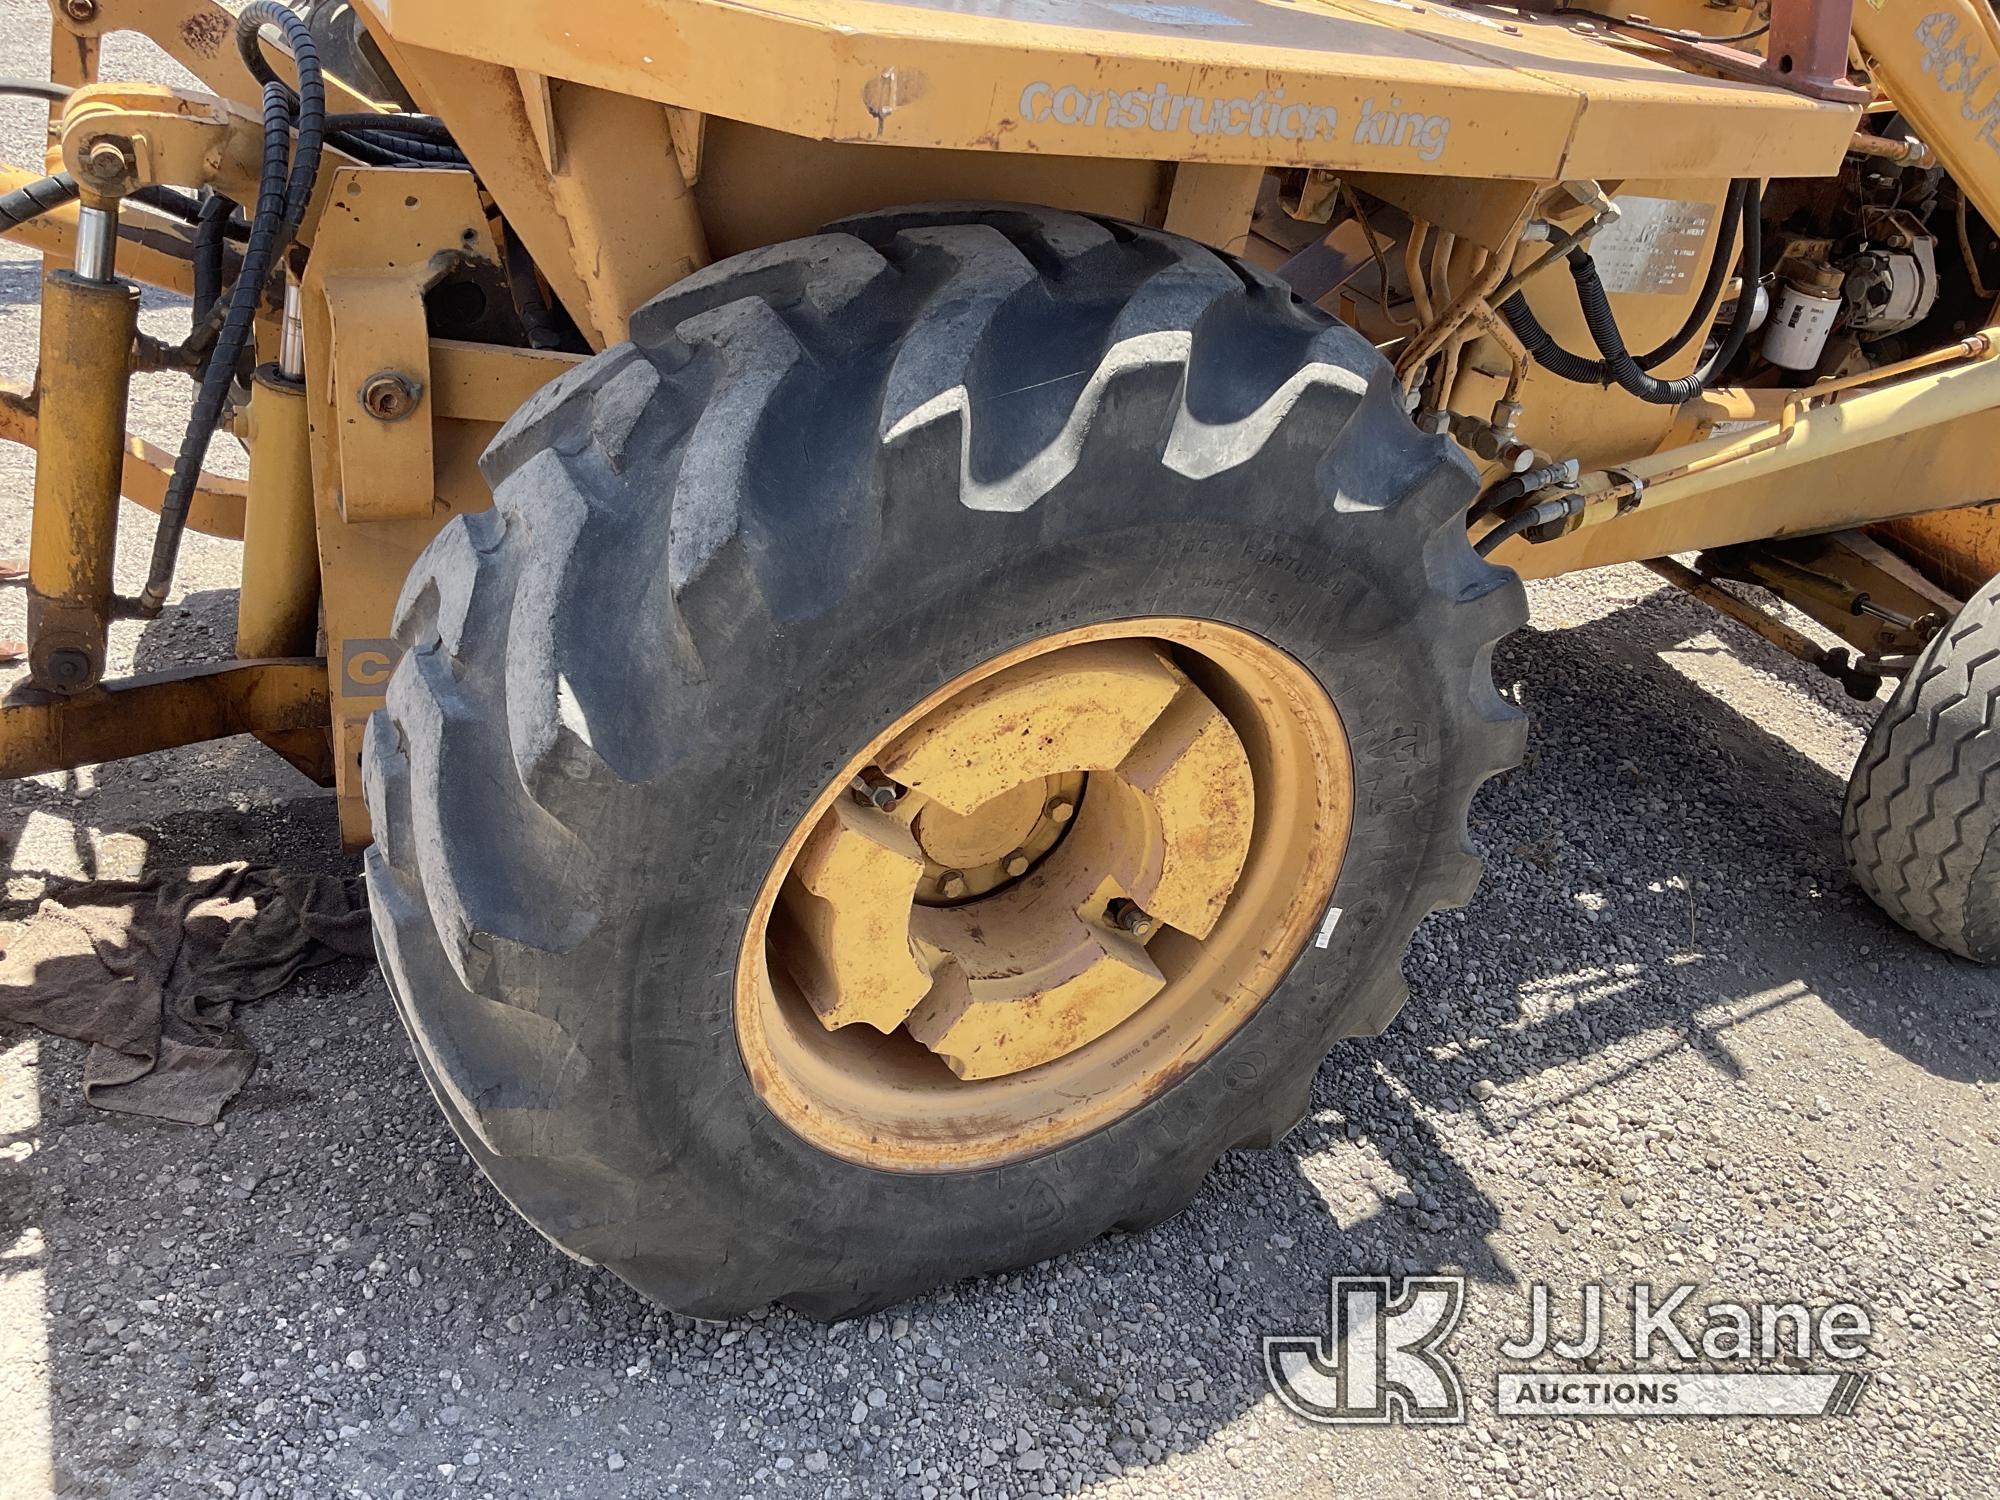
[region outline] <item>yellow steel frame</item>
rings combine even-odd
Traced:
[[[103,38],[121,32],[145,37],[221,99],[255,107],[261,90],[242,66],[233,45],[233,12],[212,0],[90,0],[84,5],[72,5],[69,0],[47,0],[52,20],[51,78],[58,83],[74,87],[96,81]],[[381,106],[337,80],[328,80],[328,108],[340,111],[376,108]]]
[[[487,0],[475,5],[363,0],[364,7],[398,44],[552,77],[821,141],[1091,158],[1116,157],[1546,180],[1582,176],[1819,175],[1835,168],[1853,110],[1738,83],[1692,76],[1658,57],[1622,51],[1551,18],[1375,0],[1205,0],[1201,6],[971,5],[945,0],[655,0],[642,4],[577,5],[573,0]]]
[[[334,748],[343,830],[352,841],[364,839],[368,818],[360,797],[359,755],[366,718],[381,704],[396,653],[388,625],[403,578],[415,556],[453,515],[491,504],[475,461],[512,405],[465,421],[456,390],[443,388],[423,312],[422,292],[455,263],[497,263],[499,254],[475,186],[465,172],[343,168],[333,173],[331,208],[323,218],[303,289],[308,366],[305,395],[311,432],[314,495],[320,564],[326,581],[323,615],[332,676]],[[381,373],[401,377],[417,392],[418,408],[389,422],[369,415],[362,394],[369,379]],[[574,362],[528,356],[522,366],[543,378]],[[524,400],[530,384],[510,393]]]
[[[182,668],[106,683],[78,696],[61,696],[28,687],[9,694],[0,741],[0,779],[12,779],[59,767],[75,767],[246,733],[271,736],[323,734],[329,708],[325,663],[315,657],[301,660],[235,661]]]
[[[1457,237],[1438,309],[1454,407],[1471,411],[1520,382],[1536,447],[1584,457],[1589,504],[1571,536],[1500,553],[1530,576],[1761,537],[1842,527],[2000,495],[2000,359],[1980,340],[1837,390],[1719,392],[1677,413],[1522,373],[1481,296],[1544,249],[1514,242],[1525,210],[1562,178],[1597,178],[1614,190],[1716,202],[1731,177],[1826,176],[1839,169],[1858,109],[1690,72],[1657,51],[1542,17],[1380,0],[1204,0],[1200,25],[1165,25],[1161,8],[1065,4],[1076,25],[1032,24],[950,0],[663,0],[591,6],[568,0],[361,0],[396,71],[422,107],[445,116],[478,173],[389,171],[331,158],[307,226],[304,389],[259,387],[242,430],[253,447],[250,487],[209,478],[195,495],[194,527],[247,540],[239,652],[290,662],[256,669],[254,693],[158,684],[0,709],[0,766],[18,773],[175,742],[194,732],[262,731],[300,760],[299,727],[328,724],[345,834],[366,838],[358,768],[359,733],[394,664],[388,621],[409,564],[449,517],[491,503],[475,462],[501,421],[576,358],[431,339],[423,294],[452,265],[501,260],[492,223],[502,217],[592,346],[616,343],[639,304],[716,257],[799,234],[844,213],[928,198],[1028,199],[1133,218],[1240,250],[1269,167],[1334,171]],[[215,94],[105,87],[74,97],[60,124],[60,155],[74,171],[95,140],[129,145],[133,178],[250,191],[257,89],[230,42],[231,15],[215,0],[54,0],[53,77],[90,84],[104,34],[143,31]],[[1853,40],[1881,85],[1983,212],[2000,220],[1999,27],[1980,0],[1929,0],[1918,9],[1858,0]],[[186,292],[188,233],[171,220],[130,207],[119,243],[123,275]],[[86,487],[158,507],[164,455],[106,429]],[[1679,323],[1686,298],[1623,296],[1618,309],[1634,341]],[[0,391],[0,437],[33,443],[45,435],[32,394]],[[361,391],[384,372],[406,381],[415,407],[396,421],[370,414]],[[16,238],[65,258],[76,237],[75,211],[33,221]],[[62,732],[63,715],[102,725],[105,694],[122,706],[118,740]],[[298,671],[316,583],[323,689]],[[1575,336],[1541,283],[1530,289],[1555,332]],[[333,108],[370,108],[351,88],[335,87]],[[275,308],[260,321],[259,348],[275,344]],[[40,174],[7,168],[0,190]]]

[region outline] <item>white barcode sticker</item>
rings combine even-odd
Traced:
[[[1336,906],[1330,906],[1316,936],[1314,946],[1318,949],[1325,949],[1329,946],[1330,940],[1343,914],[1342,909]]]

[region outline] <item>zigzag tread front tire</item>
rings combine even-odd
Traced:
[[[1934,639],[1896,690],[1874,725],[1850,779],[1842,825],[1843,848],[1856,881],[1889,916],[1934,946],[1986,964],[2000,963],[2000,764],[2000,577],[1977,590],[1954,621]]]
[[[634,338],[555,383],[517,416],[487,455],[496,508],[448,527],[411,575],[396,627],[409,652],[368,735],[364,772],[379,841],[367,859],[383,964],[426,1071],[455,1127],[496,1185],[551,1239],[681,1312],[720,1317],[776,1300],[828,1318],[883,1305],[959,1277],[1026,1264],[1178,1211],[1225,1149],[1275,1142],[1302,1114],[1318,1062],[1338,1038],[1380,1031],[1401,1003],[1400,956],[1425,913],[1469,898],[1479,869],[1466,841],[1466,807],[1478,783],[1519,759],[1522,726],[1491,685],[1490,650],[1526,613],[1519,582],[1472,555],[1461,520],[1475,477],[1446,444],[1414,432],[1377,353],[1252,269],[1157,231],[1042,210],[950,206],[878,214],[717,265],[677,285],[634,318]],[[1047,1150],[966,1170],[894,1171],[821,1151],[769,1109],[738,1041],[731,974],[772,855],[852,754],[941,684],[1051,633],[1152,616],[1215,622],[1268,644],[1321,684],[1347,730],[1353,820],[1331,901],[1343,915],[1211,1055],[1131,1112]]]

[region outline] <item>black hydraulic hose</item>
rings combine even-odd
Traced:
[[[33,98],[52,103],[64,103],[72,91],[64,86],[46,81],[10,76],[0,76],[0,97],[14,97]]]
[[[1747,179],[1736,179],[1730,186],[1705,279],[1696,301],[1680,329],[1668,340],[1653,350],[1634,357],[1643,370],[1652,371],[1674,357],[1694,338],[1710,327],[1733,260],[1746,195],[1751,185]]]
[[[1471,524],[1517,499],[1551,486],[1575,483],[1579,469],[1578,460],[1571,458],[1504,478],[1477,500],[1467,513],[1467,523]]]
[[[341,150],[365,159],[368,154],[377,153],[416,165],[466,167],[470,163],[455,146],[421,137],[390,131],[348,129],[328,132],[328,140]]]
[[[352,133],[329,132],[326,139],[329,146],[353,158],[368,167],[397,168],[420,165],[413,160],[397,152],[374,144]]]
[[[1665,381],[1642,370],[1627,350],[1596,266],[1588,252],[1579,248],[1571,251],[1567,259],[1586,325],[1612,379],[1629,394],[1653,404],[1678,406],[1699,393],[1705,383],[1701,372]]]
[[[1513,475],[1499,482],[1483,495],[1479,497],[1468,511],[1466,517],[1468,525],[1475,522],[1523,496],[1528,492],[1527,475]]]
[[[70,173],[62,172],[30,183],[0,198],[0,231],[11,229],[42,214],[67,205],[79,196],[79,189]],[[131,200],[192,224],[199,224],[199,207],[194,199],[167,187],[139,187],[129,196]]]
[[[1498,309],[1532,359],[1560,378],[1574,383],[1601,386],[1610,384],[1610,373],[1601,361],[1587,359],[1565,348],[1550,335],[1528,305],[1522,292],[1516,291]]]
[[[78,186],[69,173],[58,173],[26,184],[0,197],[0,234],[13,229],[31,220],[75,201],[79,195]]]
[[[192,415],[162,505],[148,581],[139,601],[143,612],[156,613],[170,587],[188,507],[236,372],[236,362],[250,335],[262,287],[278,249],[286,215],[290,143],[291,105],[289,89],[274,81],[264,86],[265,153],[256,212],[240,272],[198,389]]]
[[[1475,545],[1475,552],[1482,557],[1488,556],[1502,544],[1514,536],[1547,519],[1538,513],[1534,507],[1529,507],[1505,520],[1482,537]]]
[[[400,162],[378,162],[383,165],[470,166],[446,123],[437,116],[403,112],[343,112],[327,116],[326,131],[339,148],[365,161],[380,153],[404,159]]]
[[[269,130],[268,90],[277,86],[288,104],[295,102],[297,141],[293,156],[278,254],[291,242],[309,206],[322,155],[327,116],[323,76],[314,39],[304,20],[275,0],[254,0],[238,14],[236,36],[245,62],[267,87],[266,122]],[[264,26],[275,26],[285,34],[300,79],[296,95],[271,73],[263,58],[259,37]]]
[[[1756,304],[1763,274],[1761,227],[1761,185],[1752,179],[1746,186],[1742,219],[1742,251],[1740,263],[1740,290],[1729,330],[1721,346],[1700,372],[1705,386],[1709,384],[1737,358],[1746,343],[1756,319]]]
[[[322,155],[326,114],[324,82],[315,42],[302,19],[276,0],[254,0],[237,15],[237,43],[245,64],[264,84],[265,156],[257,210],[239,274],[201,380],[190,422],[162,503],[147,583],[138,602],[142,615],[156,615],[170,591],[192,496],[236,375],[236,365],[248,344],[267,276],[291,242],[309,206]],[[259,36],[267,24],[283,31],[300,79],[296,93],[275,75],[263,58]]]
[[[532,259],[524,244],[512,233],[503,231],[505,260],[511,294],[531,348],[538,350],[553,350],[562,348],[562,334],[542,295]]]
[[[237,205],[228,198],[212,193],[201,205],[193,256],[193,323],[198,328],[207,324],[219,302],[223,293],[225,241]]]
[[[447,146],[456,146],[448,127],[442,119],[429,115],[389,112],[377,113],[349,112],[329,114],[324,126],[330,133],[355,131],[372,132],[381,131],[403,136],[419,137]]]
[[[130,200],[180,220],[200,230],[203,205],[199,200],[173,189],[159,186],[141,186],[128,195]],[[247,242],[248,225],[225,219],[222,230],[223,239],[238,243]]]
[[[171,586],[190,502],[235,377],[237,362],[250,337],[266,278],[286,239],[292,108],[289,91],[274,81],[264,87],[265,153],[257,207],[242,265],[200,383],[190,421],[162,505],[147,583],[138,603],[143,614],[157,614]]]
[[[172,188],[158,185],[141,185],[127,195],[130,200],[144,205],[190,225],[199,225],[201,206],[199,199]]]
[[[1574,490],[1550,495],[1507,518],[1481,538],[1475,545],[1475,551],[1482,557],[1488,556],[1511,538],[1539,527],[1557,527],[1580,513],[1585,503],[1582,496]]]
[[[296,146],[293,154],[280,241],[275,252],[282,254],[303,222],[319,172],[327,126],[324,79],[317,48],[309,27],[297,14],[276,0],[254,0],[237,15],[236,40],[245,65],[265,86],[267,93],[266,122],[269,130],[268,91],[275,86],[295,109]],[[284,33],[300,81],[296,94],[271,71],[263,56],[260,38],[264,26],[272,26]]]
[[[1744,204],[1752,184],[1744,178],[1731,183],[1702,289],[1680,329],[1661,346],[1632,358],[1642,370],[1650,372],[1679,353],[1689,341],[1709,327],[1733,260]],[[1605,361],[1585,358],[1562,347],[1540,324],[1521,293],[1517,293],[1499,308],[1535,360],[1562,378],[1584,384],[1608,385],[1614,379]]]
[[[255,0],[239,12],[234,33],[239,56],[254,79],[265,88],[275,85],[285,90],[288,101],[294,92],[270,65],[263,52],[260,36],[265,25],[274,25],[287,32],[288,43],[292,40],[292,23],[311,40],[303,20],[287,7],[272,0]],[[316,44],[313,51],[317,62]]]
[[[1713,357],[1691,374],[1676,380],[1660,380],[1641,370],[1628,353],[1593,260],[1582,250],[1571,252],[1569,266],[1587,327],[1614,380],[1629,393],[1653,404],[1678,405],[1700,393],[1736,358],[1748,336],[1761,274],[1761,192],[1753,182],[1746,192],[1743,220],[1742,287],[1728,333]]]
[[[1627,350],[1591,256],[1582,249],[1571,250],[1567,259],[1587,325],[1602,358],[1591,361],[1564,348],[1543,328],[1519,292],[1502,304],[1500,311],[1535,361],[1564,379],[1583,384],[1617,383],[1631,394],[1655,404],[1679,404],[1706,388],[1740,353],[1753,321],[1756,289],[1761,278],[1761,191],[1754,181],[1745,182],[1740,215],[1742,245],[1741,268],[1742,293],[1728,331],[1716,354],[1692,374],[1673,381],[1655,380]],[[1719,289],[1725,279],[1712,264],[1711,277]]]
[[[349,133],[382,148],[427,165],[469,166],[469,160],[455,144],[389,131],[363,131]]]

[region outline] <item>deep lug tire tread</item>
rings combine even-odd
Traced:
[[[1057,502],[1088,510],[1064,485],[1114,445],[1150,444],[1163,472],[1186,486],[1262,464],[1302,478],[1290,503],[1334,518],[1379,568],[1413,579],[1411,608],[1353,608],[1354,640],[1409,641],[1443,689],[1423,733],[1380,725],[1382,763],[1414,757],[1430,790],[1358,825],[1349,857],[1409,870],[1354,926],[1371,965],[1315,1025],[1314,1045],[1380,1031],[1403,1001],[1400,955],[1425,914],[1469,898],[1480,869],[1466,827],[1478,784],[1520,760],[1525,726],[1491,682],[1492,645],[1526,617],[1519,581],[1473,555],[1461,520],[1475,477],[1445,442],[1416,433],[1380,356],[1258,272],[1177,237],[1084,216],[1023,208],[949,205],[867,216],[714,266],[679,284],[634,317],[634,339],[563,377],[516,415],[485,458],[496,508],[448,526],[409,580],[396,625],[409,654],[366,738],[365,782],[379,837],[367,860],[384,966],[433,1088],[468,1147],[507,1197],[549,1237],[681,1311],[718,1317],[777,1299],[822,1317],[881,1306],[958,1276],[1020,1264],[1178,1211],[1225,1148],[1275,1143],[1301,1116],[1320,1054],[1299,1051],[1213,1121],[1179,1121],[1154,1158],[1134,1154],[1109,1181],[1071,1182],[1060,1151],[1049,1183],[1022,1186],[1019,1230],[874,1251],[828,1242],[799,1202],[797,1230],[735,1222],[732,1183],[690,1177],[694,1152],[647,1140],[636,1124],[654,1089],[603,992],[605,975],[645,963],[633,913],[649,893],[617,875],[655,786],[736,726],[733,667],[746,639],[774,639],[847,603],[840,593],[925,499],[909,474],[957,472],[965,512],[1008,511],[1032,534]],[[856,417],[806,456],[783,415],[800,389],[837,377]],[[739,835],[769,849],[786,832],[746,805]],[[703,1075],[677,1084],[717,1108],[726,1086]]]

